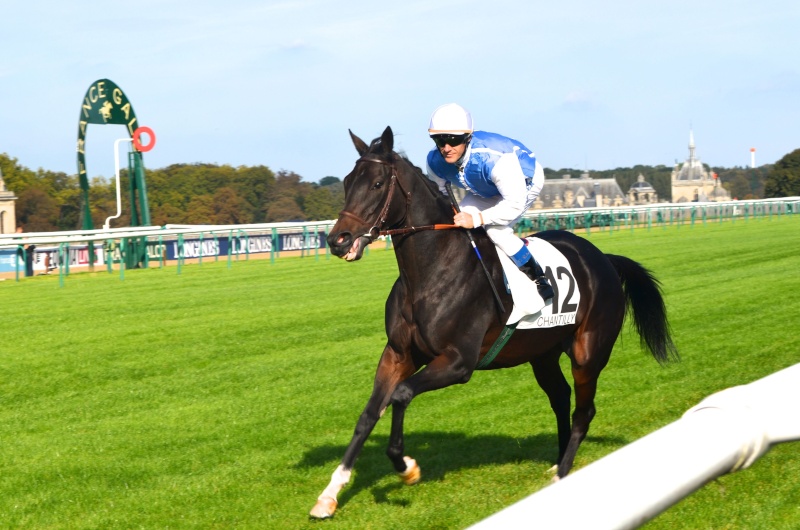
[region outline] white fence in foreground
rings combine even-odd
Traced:
[[[598,530],[636,528],[715,478],[727,473],[748,467],[776,443],[800,439],[800,416],[797,409],[800,398],[800,363],[749,384],[726,389],[710,396],[684,414],[681,419],[632,443],[474,525],[471,529],[562,528],[567,520],[570,527]]]

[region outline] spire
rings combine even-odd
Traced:
[[[689,158],[690,166],[694,166],[693,162],[695,161],[695,145],[693,133],[693,131],[690,127],[689,142]]]

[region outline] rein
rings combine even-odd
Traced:
[[[430,225],[424,225],[416,227],[413,226],[404,228],[384,230],[380,231],[380,235],[400,235],[428,230],[444,230],[462,228],[457,225],[451,224],[434,224]]]
[[[362,156],[359,161],[378,163],[389,167],[391,174],[388,193],[384,203],[375,221],[367,232],[362,237],[367,237],[370,243],[374,241],[378,236],[384,236],[401,235],[428,230],[444,230],[461,228],[453,224],[437,224],[407,227],[395,229],[381,230],[381,228],[386,222],[386,217],[388,213],[395,189],[395,183],[399,186],[406,199],[406,211],[408,211],[408,207],[411,198],[410,193],[406,191],[397,176],[397,172],[395,166],[394,161],[387,161],[381,158],[372,156]],[[358,216],[343,209],[340,214],[354,219],[364,224],[371,224]]]

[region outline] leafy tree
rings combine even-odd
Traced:
[[[253,220],[253,209],[232,187],[222,187],[215,192],[213,197],[212,206],[214,213],[214,224],[250,224]]]
[[[750,185],[744,171],[737,171],[735,172],[731,172],[723,182],[723,187],[727,189],[732,198],[740,198],[744,200],[752,198],[752,194],[750,189]],[[719,179],[722,179],[722,175],[720,175]]]
[[[193,198],[200,195],[212,195],[216,204],[212,209],[213,213],[207,222],[213,222],[213,219],[248,219],[241,222],[262,222],[268,195],[274,184],[275,178],[274,174],[269,168],[262,166],[234,168],[226,165],[221,166],[210,164],[175,164],[162,169],[147,171],[148,197],[153,221],[177,223],[187,222],[189,205]],[[202,216],[208,213],[204,208],[193,216]],[[224,188],[228,188],[219,198],[215,195]]]
[[[214,224],[214,220],[215,216],[213,204],[213,196],[205,194],[207,195],[199,195],[192,198],[187,207],[187,212],[186,221],[190,224]]]
[[[279,171],[275,177],[275,182],[268,195],[264,210],[266,222],[277,222],[295,220],[306,220],[303,210],[306,197],[314,188],[310,183],[303,182],[301,176],[293,172]],[[290,203],[294,201],[294,206]]]
[[[332,176],[326,176],[319,181],[319,186],[322,187],[328,186],[336,184],[341,183],[341,181],[338,177]]]
[[[268,201],[271,191],[275,185],[276,180],[275,175],[268,167],[262,165],[253,167],[241,167],[237,169],[234,186],[240,196],[246,200],[248,204],[252,206],[253,222],[263,222],[265,207]]]
[[[276,175],[275,180],[275,184],[272,189],[270,194],[269,199],[274,200],[283,197],[293,197],[300,205],[305,195],[309,193],[313,187],[310,183],[303,182],[301,176],[293,172],[283,171],[279,171]]]
[[[344,199],[343,186],[340,182],[327,186],[320,186],[316,188],[307,195],[304,202],[304,211],[308,220],[329,220],[336,219],[344,204]]]
[[[800,196],[800,148],[786,155],[775,164],[767,177],[764,188],[765,198]]]
[[[81,203],[76,195],[79,190],[77,178],[63,173],[50,172],[40,169],[34,172],[19,165],[17,160],[5,154],[0,154],[0,169],[7,187],[17,195],[20,202],[17,203],[17,221],[26,225],[26,230],[34,230],[34,225],[38,231],[52,231],[72,228],[80,211],[74,208]],[[42,207],[42,211],[34,210]]]
[[[37,182],[36,173],[19,165],[17,159],[13,158],[3,152],[0,156],[0,170],[2,170],[3,178],[9,190],[14,191],[18,196],[27,189],[33,187],[46,188],[46,186],[39,185]]]
[[[273,201],[267,206],[265,218],[265,222],[305,221],[306,217],[301,208],[293,198],[286,196]]]
[[[103,226],[108,218],[115,215],[117,211],[116,192],[116,182],[100,177],[95,177],[90,181],[89,196],[89,203],[93,226],[99,228]],[[115,227],[128,226],[130,223],[130,213],[127,189],[127,181],[121,173],[121,215],[113,219],[109,220],[110,226]]]
[[[54,198],[47,194],[46,190],[36,187],[31,187],[22,192],[18,197],[16,208],[18,223],[24,226],[26,232],[47,232],[56,230],[59,214],[59,208],[57,203]]]
[[[81,204],[81,194],[79,186],[76,181],[76,186],[57,192],[54,197],[59,207],[58,230],[72,230],[80,226]]]
[[[743,200],[757,199],[764,196],[764,183],[767,175],[772,166],[767,165],[756,168],[750,168],[738,167],[730,168],[714,167],[713,171],[717,173],[723,187],[728,190],[732,198]]]
[[[158,226],[162,226],[168,224],[182,224],[187,223],[186,219],[187,213],[183,210],[171,204],[161,204],[155,207],[151,207],[151,220],[153,225]]]

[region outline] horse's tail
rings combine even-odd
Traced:
[[[679,360],[679,354],[672,340],[660,284],[650,271],[637,262],[627,257],[610,254],[606,254],[617,272],[622,283],[628,313],[632,316],[635,328],[640,336],[642,348],[649,350],[656,360],[662,364],[672,360]]]

